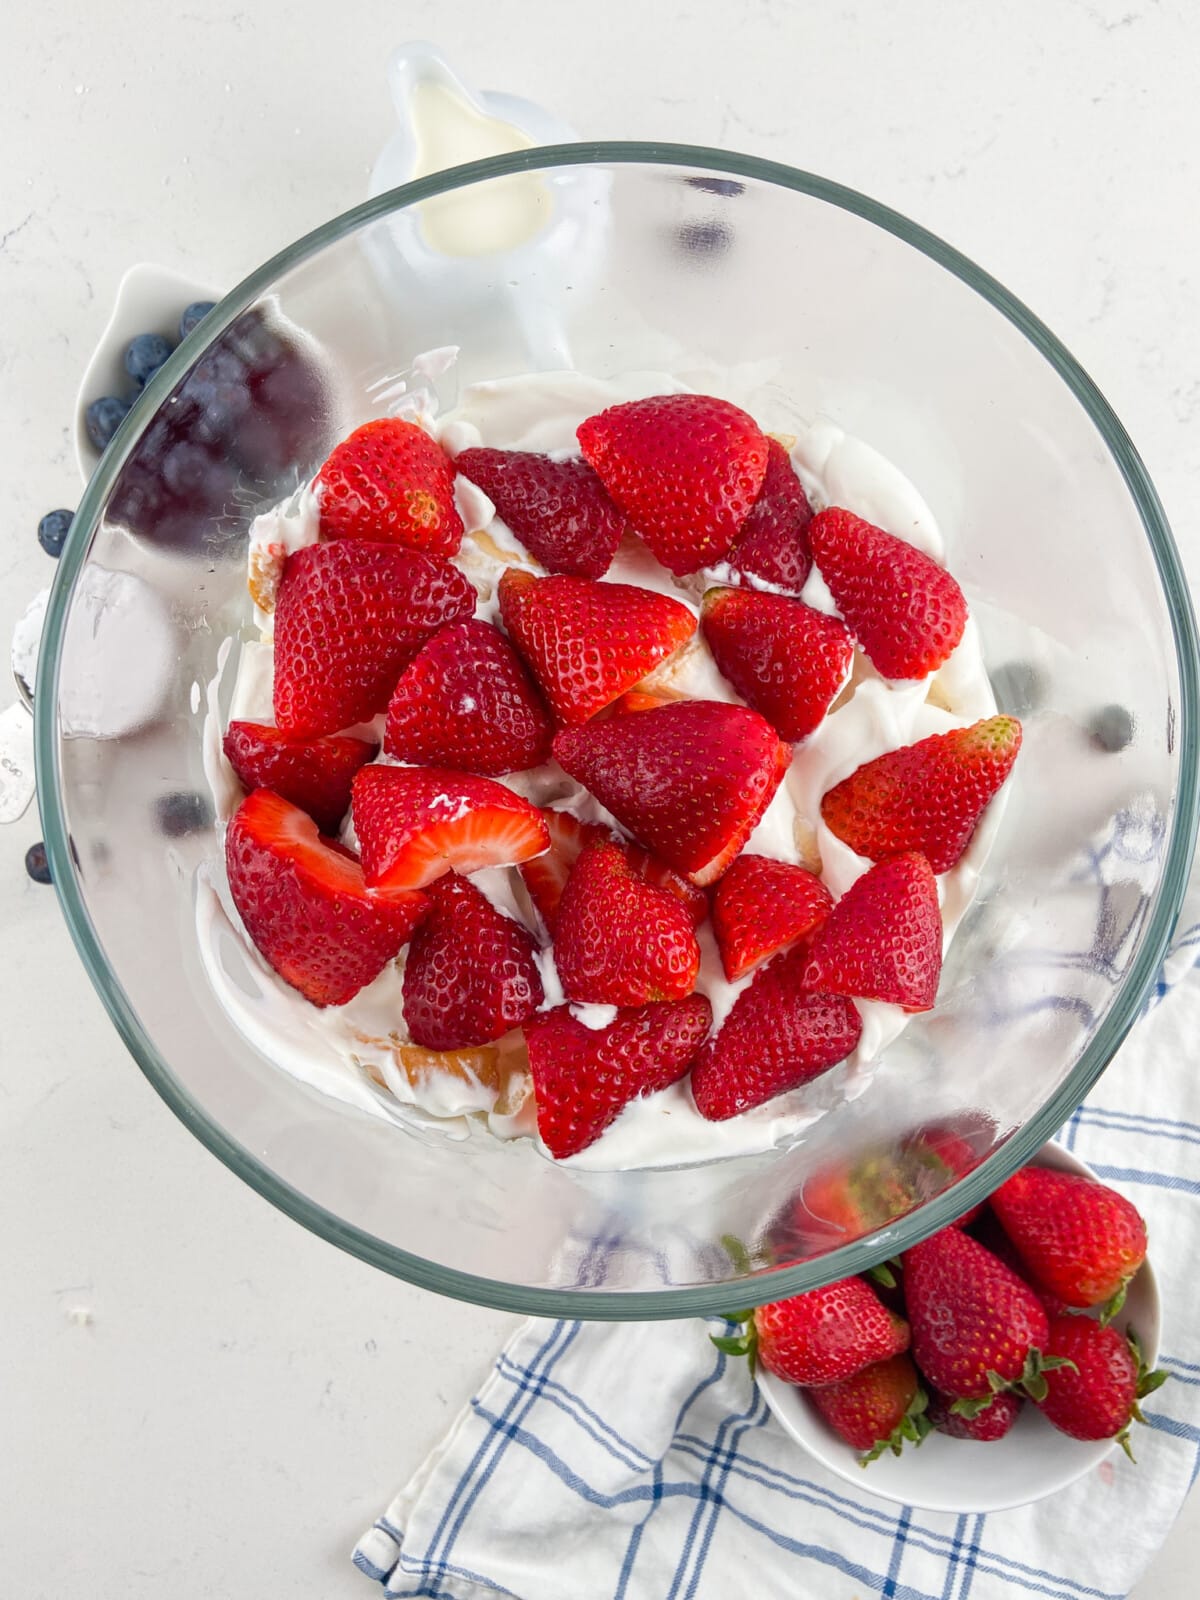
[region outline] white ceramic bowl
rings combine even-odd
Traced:
[[[916,1448],[908,1444],[900,1457],[888,1453],[863,1468],[858,1453],[837,1435],[806,1398],[804,1391],[760,1368],[758,1381],[779,1424],[805,1452],[860,1492],[917,1508],[963,1514],[1004,1510],[1046,1498],[1097,1469],[1115,1449],[1114,1441],[1084,1442],[1073,1439],[1051,1426],[1034,1406],[1027,1403],[1009,1434],[991,1444],[954,1439],[934,1431]],[[1114,1325],[1135,1329],[1147,1364],[1153,1367],[1161,1342],[1160,1302],[1153,1272],[1148,1259],[1130,1284],[1126,1303]],[[1044,1145],[1032,1164],[1094,1176],[1086,1165],[1056,1145]]]

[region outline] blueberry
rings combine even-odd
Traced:
[[[52,880],[44,843],[40,841],[29,847],[25,855],[25,865],[28,876],[35,882],[42,884],[50,884]]]
[[[1018,659],[1003,664],[992,672],[991,681],[999,709],[1008,714],[1025,715],[1039,708],[1045,701],[1047,687],[1042,673],[1033,663]]]
[[[194,302],[186,307],[181,316],[179,327],[179,335],[181,342],[214,307],[215,302]]]
[[[689,176],[685,181],[692,188],[711,194],[726,198],[730,198],[743,194],[746,185],[736,180],[711,176],[697,176]]]
[[[113,396],[104,396],[88,405],[85,414],[85,426],[90,441],[98,451],[103,451],[108,445],[130,408],[131,401]]]
[[[1089,735],[1094,746],[1108,753],[1115,753],[1125,748],[1132,742],[1135,732],[1135,725],[1133,717],[1127,708],[1118,704],[1110,704],[1095,712],[1089,723]]]
[[[212,820],[211,806],[204,797],[193,791],[173,791],[158,797],[155,803],[156,818],[160,831],[168,837],[179,838],[208,827]]]
[[[154,333],[144,333],[136,336],[127,347],[124,362],[126,371],[139,387],[143,387],[157,372],[171,355],[173,347],[164,336]]]
[[[73,519],[73,513],[63,508],[46,513],[38,523],[38,539],[44,551],[52,557],[56,558],[60,556]]]
[[[679,228],[677,237],[680,248],[687,254],[722,255],[729,249],[733,242],[733,232],[719,221],[686,223]]]

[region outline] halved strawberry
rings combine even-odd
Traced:
[[[560,732],[554,740],[554,754],[566,771],[589,789],[620,823],[668,864],[702,886],[714,881],[737,855],[764,812],[789,764],[791,752],[759,714],[745,707],[700,700],[675,703]]]
[[[428,907],[424,893],[378,894],[368,890],[360,863],[337,843],[321,837],[311,816],[272,792],[261,788],[247,797],[231,820],[226,834],[225,855],[230,892],[251,940],[275,972],[317,1006],[343,1005],[377,976],[407,942]]]
[[[571,869],[586,844],[592,840],[612,840],[611,832],[603,825],[582,822],[571,812],[548,809],[542,812],[550,837],[550,848],[542,855],[520,865],[519,870],[532,900],[548,932],[553,936],[561,896]],[[706,893],[642,847],[630,841],[621,841],[621,849],[632,870],[643,882],[667,891],[687,909],[693,927],[698,928],[708,915],[708,898]]]
[[[416,1044],[437,1050],[450,1050],[487,1044],[525,1022],[543,1001],[543,989],[535,957],[535,943],[525,928],[496,908],[469,880],[451,871],[436,879],[428,888],[429,912],[413,938],[404,966],[403,1007],[409,1034]]]
[[[669,1086],[684,1076],[711,1023],[711,1009],[705,996],[694,995],[682,1000],[652,1003],[622,1012],[604,1029],[593,1030],[577,1019],[566,1005],[535,1015],[524,1028],[534,1086],[539,1134],[552,1156],[559,1159],[574,1155],[595,1141],[629,1102]]]
[[[352,788],[352,816],[368,885],[395,888],[421,888],[450,869],[466,874],[491,866],[516,864],[542,853],[549,845],[549,835],[540,810],[504,786],[485,778],[444,769],[372,765],[359,771]]]
[[[853,652],[852,640],[843,623],[790,598],[749,589],[721,588],[707,590],[702,603],[702,632],[719,669],[748,704],[765,716],[782,738],[795,743],[807,738],[819,725],[849,675]]]
[[[519,871],[532,901],[548,932],[554,934],[562,894],[572,867],[589,840],[604,840],[610,838],[608,829],[598,824],[583,822],[569,811],[546,809],[541,812],[549,837],[549,847],[544,853],[519,864]]]
[[[273,726],[237,720],[230,723],[223,742],[224,752],[238,778],[248,791],[266,787],[309,814],[323,833],[335,834],[350,805],[351,784],[356,771],[375,756],[378,747],[373,742],[348,736],[328,736],[312,739],[292,737]]]
[[[597,582],[566,576],[539,578],[518,568],[507,569],[498,586],[501,618],[559,720],[568,725],[586,722],[674,652],[696,630],[696,618],[684,603],[633,585]]]
[[[620,696],[607,710],[610,715],[620,715],[629,712],[653,709],[683,697],[677,694],[668,695],[642,689],[633,689]]]
[[[615,405],[582,423],[576,432],[585,458],[598,473],[608,493],[632,523],[659,561],[678,576],[721,560],[748,517],[763,484],[768,456],[767,439],[748,414],[725,400],[698,394],[675,394]]]
[[[686,908],[693,928],[699,928],[709,914],[709,900],[706,892],[653,854],[632,841],[624,841],[621,847],[633,871],[643,882],[669,893]]]
[[[485,621],[468,619],[443,628],[426,643],[402,673],[389,704],[384,742],[387,753],[400,760],[492,775],[531,768],[549,760],[553,723],[520,659],[504,635]]]
[[[778,439],[768,438],[767,465],[761,491],[727,556],[729,566],[745,577],[761,580],[797,597],[801,593],[813,562],[806,529],[813,515],[807,496],[791,464],[788,453]]]
[[[558,910],[554,941],[554,960],[565,994],[569,1000],[624,1006],[682,998],[693,990],[699,970],[700,952],[689,913],[674,896],[639,879],[616,841],[600,840],[588,842],[571,871]]]
[[[274,707],[277,726],[291,734],[320,736],[370,719],[385,710],[399,674],[429,636],[442,626],[473,614],[476,592],[464,575],[444,558],[357,539],[304,547],[287,559],[275,610]]]
[[[882,676],[891,679],[920,679],[939,668],[961,641],[968,613],[962,591],[949,573],[917,548],[843,509],[831,507],[817,513],[807,527],[814,558],[844,620]]]
[[[625,519],[612,502],[595,472],[584,460],[557,461],[538,453],[473,447],[459,453],[454,463],[458,472],[480,487],[492,501],[500,518],[547,571],[598,580],[609,568],[625,527]]]
[[[935,873],[946,872],[958,862],[972,839],[982,813],[1010,773],[1021,745],[1022,726],[1014,716],[994,716],[964,728],[934,735],[882,755],[866,763],[826,793],[821,802],[822,818],[831,831],[854,851],[875,861],[910,849],[924,853]]]
[[[942,961],[942,925],[935,877],[925,856],[913,851],[883,860],[859,878],[834,907],[813,942],[804,982],[811,987],[835,994],[885,1001],[914,1012],[929,1009],[935,1002]]]
[[[705,1043],[695,1062],[690,1085],[700,1114],[710,1121],[725,1120],[811,1081],[845,1058],[856,1047],[863,1027],[860,1015],[851,1002],[841,996],[813,992],[803,985],[808,948],[805,943],[770,960],[740,995],[719,1031]]]
[[[390,543],[445,556],[457,553],[464,529],[453,495],[454,468],[436,440],[414,423],[396,418],[380,418],[360,426],[335,448],[317,475],[321,536],[327,540],[351,538]]]
[[[713,891],[712,913],[713,927],[726,977],[735,982],[768,957],[812,932],[825,919],[833,905],[833,897],[818,877],[803,867],[757,855],[743,854],[735,860]]]

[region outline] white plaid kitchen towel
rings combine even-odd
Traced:
[[[1200,970],[1200,898],[1194,888],[1145,1015],[1091,1096],[1061,1132],[1066,1145],[1134,1200],[1148,1220],[1165,1310],[1161,1364],[1172,1378],[1146,1402],[1136,1468],[1118,1453],[1074,1486],[1039,1504],[1003,1513],[955,1516],[899,1507],[855,1491],[804,1456],[779,1428],[741,1362],[717,1353],[703,1321],[629,1324],[529,1321],[519,1329],[449,1433],[359,1544],[354,1563],[390,1597],[477,1600],[496,1593],[522,1600],[725,1600],[745,1594],[855,1600],[874,1594],[902,1600],[1008,1600],[1025,1593],[1059,1600],[1116,1600],[1127,1593],[1162,1543],[1200,1466],[1200,1278],[1194,1266],[1200,1244]]]

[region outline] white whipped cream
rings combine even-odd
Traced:
[[[414,1089],[383,1040],[405,1037],[400,995],[403,956],[346,1006],[318,1010],[278,978],[249,945],[207,879],[199,888],[197,927],[206,972],[231,1020],[272,1062],[320,1091],[392,1120],[415,1119],[461,1137],[466,1117],[483,1115],[499,1137],[536,1136],[529,1106],[515,1116],[492,1114],[496,1091],[478,1082],[431,1073]],[[747,843],[746,851],[816,867],[836,897],[871,865],[835,838],[820,819],[821,796],[863,763],[885,752],[996,712],[973,619],[952,658],[926,681],[889,683],[856,651],[851,678],[820,727],[795,753],[789,772]],[[709,1123],[697,1113],[687,1081],[628,1105],[604,1135],[569,1164],[595,1170],[686,1164],[759,1152],[792,1141],[824,1111],[868,1086],[871,1065],[909,1020],[901,1007],[856,1001],[865,1026],[853,1055],[816,1082],[723,1123]],[[434,418],[428,390],[404,398],[399,407],[431,430],[451,455],[476,444],[575,455],[577,425],[604,406],[685,387],[661,373],[637,373],[615,384],[564,371],[473,384],[446,418]],[[843,505],[941,560],[944,548],[935,518],[897,467],[826,419],[817,419],[795,440],[790,459],[815,506]],[[480,592],[476,615],[496,621],[496,585],[506,566],[516,563],[541,570],[500,519],[487,496],[459,477],[455,493],[467,532],[458,563]],[[317,540],[319,507],[310,487],[257,519],[251,533],[250,570],[276,577],[287,554]],[[1002,796],[991,804],[964,858],[938,880],[946,948],[973,896],[1002,812]],[[719,568],[676,581],[634,537],[625,539],[606,580],[638,584],[697,607],[704,588],[728,575]],[[679,695],[739,702],[698,634],[647,680]],[[622,831],[593,797],[553,763],[502,780],[531,800]],[[264,641],[241,646],[230,715],[271,722],[272,647],[269,615],[260,615]],[[229,816],[241,793],[220,750],[219,684],[209,685],[204,757],[219,817]],[[718,1027],[753,976],[731,984],[724,976],[710,921],[697,932],[702,958],[697,990],[708,995]],[[499,910],[541,933],[516,869],[488,869],[472,879]],[[538,955],[547,1008],[564,1001],[552,952]],[[802,598],[825,613],[837,613],[829,591],[814,569]],[[613,1008],[575,1004],[571,1012],[589,1028],[607,1027]]]

